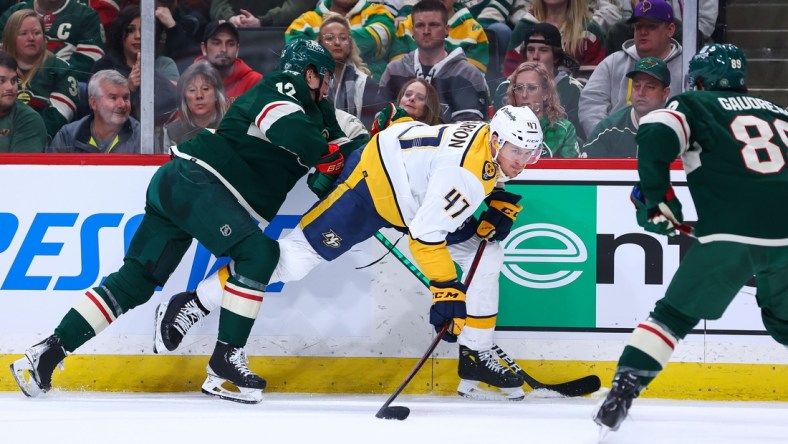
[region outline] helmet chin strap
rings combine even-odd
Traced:
[[[316,70],[311,70],[317,78],[318,76],[319,82],[317,88],[310,88],[307,81],[307,86],[313,95],[313,99],[316,103],[320,101],[321,95],[322,86],[324,82],[324,76],[320,76]]]
[[[510,178],[504,173],[503,169],[497,159],[501,151],[502,147],[496,143],[492,145],[496,150],[495,154],[493,157],[492,161],[496,168],[496,174],[497,182],[507,182]],[[489,142],[492,144],[492,141]]]

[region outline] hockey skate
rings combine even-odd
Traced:
[[[491,350],[487,350],[479,352],[472,350],[467,347],[460,345],[459,349],[460,353],[458,372],[461,380],[457,390],[461,396],[472,399],[485,400],[505,400],[518,401],[523,399],[525,395],[522,389],[523,379],[509,368],[502,365]],[[478,386],[481,382],[498,389],[497,391],[484,389]]]
[[[642,388],[639,378],[631,373],[627,372],[622,372],[616,374],[612,384],[612,388],[600,406],[593,419],[601,427],[600,432],[600,438],[605,436],[608,431],[617,431],[622,423],[626,418],[630,407],[634,398],[638,396]]]
[[[208,395],[241,403],[254,404],[262,402],[262,391],[266,386],[266,381],[248,368],[248,359],[243,349],[218,341],[215,349],[207,367],[208,376],[202,386],[202,392]],[[224,387],[228,383],[235,387]],[[238,390],[229,390],[233,388]]]
[[[53,335],[43,341],[31,347],[25,351],[25,357],[14,362],[9,366],[19,387],[26,396],[35,397],[50,390],[51,386],[52,374],[57,366],[63,371],[63,359],[68,355],[57,336]]]
[[[154,324],[154,342],[153,349],[154,353],[162,353],[166,351],[173,351],[180,345],[184,336],[192,326],[209,313],[200,303],[195,292],[182,292],[172,297],[169,302],[161,304],[157,307]]]

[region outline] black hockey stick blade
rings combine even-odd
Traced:
[[[601,386],[600,378],[596,375],[589,375],[573,380],[556,384],[547,384],[538,381],[521,369],[518,373],[523,377],[526,383],[534,389],[545,389],[553,391],[565,396],[574,397],[587,395],[595,392],[599,390]]]
[[[404,420],[408,417],[410,413],[410,408],[403,406],[384,406],[374,415],[378,418],[383,419],[395,419],[400,421]]]
[[[565,396],[572,397],[582,396],[598,391],[601,386],[601,382],[598,376],[594,375],[588,375],[578,379],[556,384],[548,384],[540,382],[531,376],[515,361],[498,346],[494,344],[493,349],[498,355],[507,365],[524,379],[525,383],[534,389],[545,389],[553,391]]]

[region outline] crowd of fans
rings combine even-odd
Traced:
[[[204,128],[215,129],[233,101],[269,73],[251,56],[245,61],[238,56],[246,29],[269,29],[282,33],[281,45],[295,38],[315,39],[328,49],[337,62],[329,95],[347,132],[364,135],[380,112],[396,112],[391,102],[418,120],[434,124],[487,119],[502,105],[529,106],[539,118],[545,135],[543,157],[637,157],[634,136],[641,116],[665,105],[667,98],[682,91],[681,1],[677,0],[155,0],[154,115],[156,153],[169,153],[169,147],[188,139]],[[0,152],[140,153],[141,19],[139,0],[0,0]],[[710,40],[717,18],[718,0],[699,0],[699,42]]]

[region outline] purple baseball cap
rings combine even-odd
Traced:
[[[636,5],[631,18],[627,20],[627,23],[635,23],[640,17],[654,21],[658,21],[670,23],[674,22],[674,13],[671,4],[665,0],[642,0]]]

